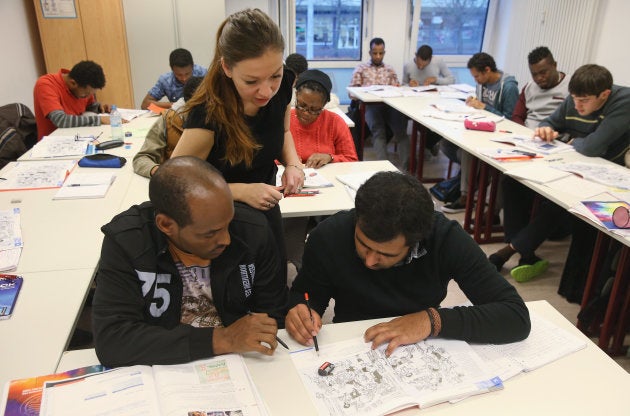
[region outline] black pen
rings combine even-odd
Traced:
[[[95,140],[99,138],[103,133],[103,131],[102,131],[93,139]]]
[[[314,326],[314,320],[310,306],[309,300],[309,296],[307,292],[305,292],[304,295],[306,301],[306,305],[308,309],[311,320]],[[317,340],[316,336],[313,336],[313,340],[316,353],[319,355],[319,349]]]
[[[275,338],[278,343],[288,350],[290,350],[290,349],[287,344],[283,341],[276,335]],[[253,315],[253,312],[249,311],[246,313],[249,315]]]
[[[529,152],[516,149],[515,148],[512,152],[524,155],[531,157],[536,157],[537,154],[534,152]]]

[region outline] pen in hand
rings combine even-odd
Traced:
[[[305,292],[304,295],[306,301],[306,305],[308,309],[311,321],[314,325],[315,324],[314,320],[310,306],[309,300],[309,296],[307,292]],[[319,349],[317,339],[315,335],[313,335],[313,339],[315,350],[319,356]]]
[[[288,350],[290,349],[287,344],[283,341],[276,335],[275,337],[276,341],[286,349]],[[253,312],[249,311],[247,311],[248,316],[249,315],[253,315]]]

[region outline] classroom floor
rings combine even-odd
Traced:
[[[549,260],[550,265],[545,274],[526,283],[518,283],[513,280],[509,273],[510,268],[517,266],[518,256],[516,255],[505,265],[501,274],[512,283],[513,283],[525,301],[546,300],[572,323],[576,322],[579,305],[570,303],[556,293],[570,241],[570,236],[562,241],[547,241],[536,251],[539,257]],[[78,330],[73,338],[74,343],[68,349],[94,348],[91,339],[91,308],[88,302],[79,319],[77,326]],[[445,176],[449,160],[441,153],[436,156],[431,156],[429,152],[426,153],[424,172],[427,177]],[[449,293],[443,304],[447,306],[463,303],[466,299],[455,283],[449,286]],[[614,360],[630,373],[630,356],[614,357]],[[504,245],[503,243],[481,245],[482,250],[487,254],[493,253]],[[364,160],[374,160],[374,154],[367,141],[364,156]],[[291,283],[295,277],[296,271],[292,264],[289,264],[288,273],[288,282]],[[332,321],[332,311],[334,304],[332,302],[324,316],[325,323]],[[398,158],[394,151],[393,146],[390,146],[390,160],[398,166]],[[447,215],[463,224],[463,213]],[[626,339],[625,345],[630,344],[630,334]],[[456,173],[457,168],[455,164],[454,168]],[[428,188],[433,184],[427,184]]]

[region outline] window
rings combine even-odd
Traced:
[[[361,43],[363,0],[295,0],[295,46],[296,52],[302,54],[310,61],[344,61],[361,59]]]
[[[416,49],[424,43],[431,46],[435,55],[471,55],[482,50],[483,41],[489,5],[489,0],[421,0]]]

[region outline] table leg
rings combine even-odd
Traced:
[[[614,280],[601,330],[598,344],[600,348],[612,355],[616,352],[609,348],[610,339],[616,323],[618,325],[625,319],[619,319],[621,302],[628,287],[629,273],[624,273],[626,264],[628,260],[629,250],[627,246],[624,246],[621,251],[617,269]],[[617,330],[622,330],[625,334],[625,328],[619,328],[617,325]]]
[[[424,183],[434,183],[444,181],[443,177],[423,177],[424,159],[426,148],[426,144],[427,128],[414,121],[412,129],[412,138],[410,141],[410,161],[416,159],[416,149],[418,149],[417,154],[417,169],[415,170],[410,167],[410,171],[411,173],[415,172],[419,180]],[[419,134],[419,139],[417,142],[416,140]]]
[[[365,116],[366,106],[364,102],[360,101],[359,104],[359,108],[361,117],[360,138],[359,149],[357,149],[358,157],[359,161],[363,161],[364,154],[365,132]]]
[[[596,281],[604,261],[605,253],[609,246],[610,237],[602,232],[598,232],[596,241],[587,276],[581,304],[581,312],[585,309],[594,296]],[[598,332],[599,320],[597,319],[593,322],[591,328],[587,328],[584,323],[578,319],[577,324],[578,329],[579,329],[586,334]]]

